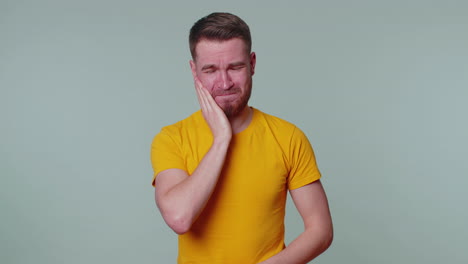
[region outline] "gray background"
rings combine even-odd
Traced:
[[[0,263],[176,263],[176,236],[164,223],[153,202],[152,171],[149,159],[150,143],[161,127],[182,119],[198,108],[188,63],[189,57],[187,38],[189,28],[197,19],[213,11],[228,11],[239,15],[250,25],[258,60],[251,105],[297,124],[309,137],[314,147],[330,203],[335,229],[333,246],[313,263],[461,263],[468,263],[467,245],[468,127],[468,1],[365,1],[241,2],[197,1],[191,4],[178,2],[89,0],[75,1],[1,0],[0,5]],[[303,229],[300,219],[289,202],[287,214],[287,243]]]

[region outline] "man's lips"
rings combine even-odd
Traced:
[[[220,90],[214,91],[212,95],[213,97],[224,96],[228,96],[235,95],[240,93],[240,89],[232,89],[228,90]]]
[[[219,94],[214,97],[222,97],[236,95],[236,93],[226,93],[224,94]]]

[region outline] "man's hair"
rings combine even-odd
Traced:
[[[192,59],[196,59],[196,53],[195,49],[197,44],[204,39],[208,40],[225,41],[235,38],[239,38],[243,40],[246,46],[247,51],[249,55],[251,51],[251,39],[250,30],[247,24],[242,19],[235,15],[228,13],[215,12],[198,20],[191,28],[189,38],[189,42]]]

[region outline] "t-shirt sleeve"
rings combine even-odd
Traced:
[[[293,190],[313,182],[321,178],[320,172],[317,166],[315,156],[311,145],[309,141],[306,136],[299,128],[295,127],[291,138],[289,158],[290,162],[290,170],[288,180],[288,186],[289,190]]]
[[[155,136],[151,146],[151,159],[153,170],[154,171],[152,184],[154,187],[156,177],[160,172],[165,170],[174,168],[181,169],[186,171],[186,167],[181,150],[180,142],[178,142],[177,137],[171,134],[163,128],[160,133]]]

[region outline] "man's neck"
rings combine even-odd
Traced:
[[[253,114],[253,110],[248,106],[246,106],[239,114],[234,117],[229,118],[233,134],[236,134],[241,132],[248,127],[252,119]]]

